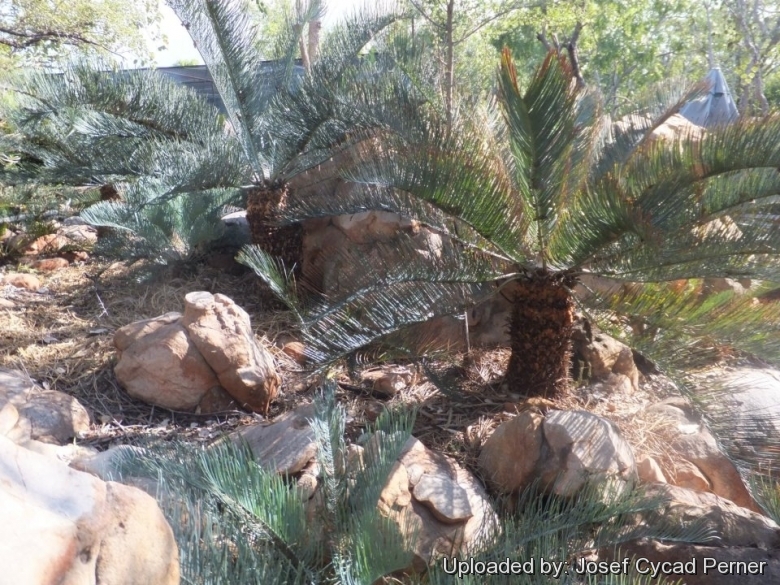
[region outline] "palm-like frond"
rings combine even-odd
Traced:
[[[396,528],[379,516],[377,502],[390,470],[410,435],[412,417],[402,413],[388,413],[376,423],[373,456],[347,464],[343,435],[346,413],[335,403],[331,387],[315,403],[316,414],[311,423],[317,437],[325,505],[312,515],[298,492],[284,478],[260,468],[247,447],[224,441],[206,449],[182,445],[154,446],[128,459],[120,470],[125,477],[142,475],[159,482],[158,499],[175,532],[181,553],[183,576],[193,582],[218,583],[252,583],[266,575],[275,583],[368,583],[409,564],[410,556]]]
[[[253,21],[250,14],[241,3],[228,0],[170,0],[169,3],[187,28],[211,73],[214,82],[227,109],[228,115],[249,163],[259,178],[270,178],[261,137],[257,131],[261,118],[280,80],[278,72],[274,66],[264,74],[256,47],[259,33],[258,23]]]
[[[329,362],[349,354],[382,337],[390,335],[411,325],[426,321],[433,317],[461,312],[479,300],[495,294],[496,288],[488,283],[507,275],[508,264],[475,251],[471,253],[456,253],[440,249],[422,249],[410,238],[399,237],[390,244],[378,244],[375,255],[368,258],[358,250],[341,249],[332,256],[333,264],[341,269],[340,279],[350,284],[340,293],[331,293],[326,296],[310,294],[305,305],[296,309],[301,316],[309,358],[321,362]],[[267,257],[250,248],[241,254],[241,260],[265,280],[280,288],[284,287],[274,265],[269,265]]]
[[[641,577],[630,572],[612,581],[578,574],[575,569],[577,559],[595,549],[618,549],[621,544],[643,537],[686,542],[707,542],[713,536],[699,523],[657,525],[653,527],[635,521],[637,516],[650,513],[664,502],[661,498],[649,497],[639,488],[620,489],[596,483],[569,500],[543,497],[538,485],[532,485],[521,494],[514,513],[502,522],[502,532],[482,552],[467,559],[454,557],[448,560],[450,571],[456,561],[490,563],[500,563],[508,558],[524,561],[534,559],[533,571],[510,574],[491,574],[490,583],[518,583],[532,585],[549,582],[571,585],[582,583],[584,578],[589,583],[644,583]],[[446,574],[444,563],[440,562],[430,570],[430,582],[435,584],[458,583],[476,584],[484,582],[485,575],[463,574]],[[549,562],[561,563],[559,575],[541,575],[539,563],[542,558]]]
[[[92,225],[116,228],[116,235],[102,244],[104,251],[128,258],[150,257],[164,263],[189,259],[195,253],[203,250],[204,246],[220,237],[224,232],[224,224],[220,221],[222,206],[235,202],[239,194],[237,190],[213,190],[182,194],[175,197],[160,197],[159,185],[153,182],[139,182],[127,187],[122,202],[106,201],[93,204],[81,214],[82,218]]]

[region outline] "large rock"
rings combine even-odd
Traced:
[[[545,419],[541,414],[526,410],[498,427],[483,445],[478,461],[480,469],[484,471],[487,478],[502,493],[517,493],[534,480],[535,471],[541,457],[543,444],[542,423]]]
[[[393,521],[408,541],[414,537],[410,544],[414,554],[414,560],[410,569],[422,572],[430,563],[443,556],[476,553],[487,539],[499,530],[498,519],[480,482],[468,471],[446,456],[429,450],[417,438],[411,437],[407,442],[391,472],[381,494],[378,506],[381,513]],[[374,436],[365,448],[370,452]]]
[[[120,357],[114,369],[117,379],[130,395],[146,402],[174,410],[185,411],[195,410],[214,388],[220,386],[216,375],[187,334],[187,330],[177,322],[167,322],[171,313],[158,319],[129,325],[130,332],[124,327],[119,329],[114,338]],[[131,342],[125,346],[125,339]]]
[[[115,333],[114,342],[120,356],[114,371],[118,380],[130,395],[150,403],[174,410],[216,412],[241,406],[266,413],[279,387],[280,379],[275,370],[272,356],[257,343],[252,332],[249,316],[227,296],[194,291],[185,297],[185,314],[173,312],[154,318],[132,323],[121,328]]]
[[[597,330],[593,329],[587,320],[580,319],[577,323],[572,336],[572,360],[576,367],[585,369],[583,376],[591,379],[595,382],[609,381],[612,386],[617,385],[615,378],[624,377],[630,384],[630,389],[636,391],[639,387],[639,372],[634,361],[632,349],[621,342]]]
[[[543,456],[539,473],[544,483],[548,485],[553,493],[563,496],[572,496],[586,485],[594,481],[607,481],[630,482],[636,478],[636,466],[632,450],[615,425],[610,421],[585,411],[551,411],[546,416],[542,426],[547,450]]]
[[[185,296],[185,309],[181,323],[186,329],[192,342],[218,377],[220,385],[243,407],[267,414],[271,402],[276,396],[281,380],[274,367],[273,356],[255,341],[248,314],[225,295],[213,295],[207,292],[191,292]]]
[[[646,520],[652,525],[655,521],[669,522],[673,525],[691,522],[701,522],[702,527],[715,535],[719,546],[755,547],[765,549],[780,549],[780,526],[767,517],[739,506],[728,500],[710,493],[692,490],[667,484],[653,484],[646,487],[647,497],[657,497],[665,502],[660,508],[645,515]]]
[[[707,409],[709,414],[717,420],[719,427],[724,430],[722,440],[739,456],[772,460],[777,457],[775,446],[776,437],[780,435],[780,371],[769,368],[751,368],[743,367],[728,371],[715,371],[711,373],[714,383],[723,385],[729,391],[719,393],[716,400],[712,400]]]
[[[315,413],[313,405],[307,405],[279,416],[271,425],[254,425],[245,427],[230,436],[235,443],[245,443],[252,451],[260,465],[266,469],[284,475],[292,475],[302,470],[316,456],[317,448],[314,432],[310,425]]]
[[[722,451],[717,441],[682,399],[678,398],[670,398],[660,403],[649,406],[639,416],[664,422],[661,432],[665,433],[664,437],[675,459],[687,462],[681,464],[671,461],[671,467],[676,468],[681,484],[685,487],[697,487],[732,501],[738,505],[759,512],[759,508],[747,490],[740,474],[732,462]],[[702,474],[700,476],[687,464],[692,464]],[[677,483],[676,477],[669,477],[670,482]]]
[[[551,410],[545,415],[527,410],[499,426],[487,440],[480,453],[479,464],[488,480],[502,493],[515,494],[539,478],[544,488],[560,496],[572,496],[588,484],[606,481],[618,489],[637,478],[633,451],[612,422],[588,412]]]
[[[171,529],[153,498],[134,488],[111,482],[106,483],[90,475],[73,470],[61,463],[19,447],[4,437],[0,437],[0,515],[3,519],[0,529],[0,564],[3,568],[1,583],[32,585],[59,583],[65,585],[175,585],[179,583],[178,551]]]
[[[0,409],[9,404],[14,405],[18,418],[15,424],[17,433],[16,437],[19,442],[29,439],[58,444],[64,444],[88,431],[90,427],[90,420],[86,409],[73,397],[62,392],[44,389],[35,384],[25,373],[0,367]]]

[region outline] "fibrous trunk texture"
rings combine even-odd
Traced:
[[[571,340],[574,318],[574,303],[571,293],[572,279],[564,274],[548,272],[541,270],[517,282],[516,290],[510,322],[510,333],[511,355],[506,375],[506,380],[511,390],[521,392],[528,396],[550,397],[564,393],[568,390],[571,355]]]
[[[284,209],[287,203],[288,189],[287,183],[275,183],[258,185],[249,192],[247,202],[247,220],[249,224],[253,243],[272,255],[282,259],[288,268],[295,266],[295,272],[299,274],[302,260],[302,243],[303,229],[300,224],[284,226],[277,226],[274,222],[277,214]]]

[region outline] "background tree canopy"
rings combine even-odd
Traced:
[[[147,31],[152,38],[156,38],[160,19],[158,0],[135,0],[130,2],[116,0],[0,0],[0,68],[49,64],[68,59],[77,51],[91,53],[103,53],[129,50],[143,58],[149,55],[143,31]]]

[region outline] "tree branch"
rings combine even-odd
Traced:
[[[440,29],[444,28],[442,24],[437,22],[423,10],[422,6],[418,2],[417,0],[410,0],[410,2],[415,9],[432,25],[437,28]]]
[[[8,35],[12,37],[17,37],[21,40],[0,36],[0,45],[4,45],[16,50],[20,50],[28,48],[46,41],[55,41],[67,44],[86,44],[102,48],[106,47],[77,33],[70,33],[57,30],[23,31],[0,27],[0,35]]]

